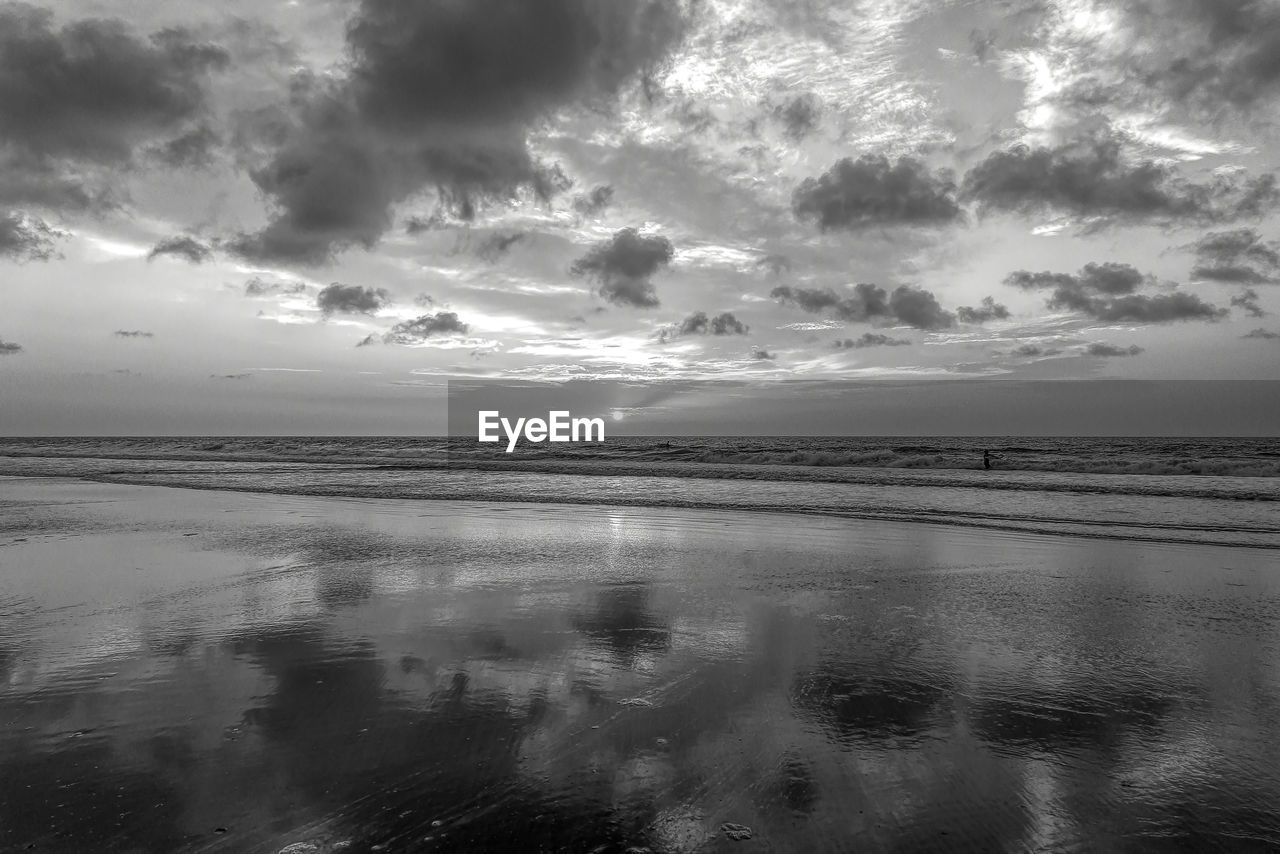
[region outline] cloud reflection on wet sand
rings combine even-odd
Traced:
[[[324,850],[627,850],[911,850],[1155,850],[1280,844],[1280,702],[1275,671],[1280,581],[1268,574],[1269,552],[1004,535],[919,525],[689,511],[317,499],[14,480],[7,491],[29,524],[0,538],[0,741],[0,848],[272,851],[301,840]],[[719,829],[727,821],[751,827],[752,841],[733,842]]]

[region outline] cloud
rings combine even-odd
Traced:
[[[838,349],[861,349],[870,347],[891,346],[903,346],[913,344],[910,339],[897,339],[881,334],[867,332],[857,339],[844,339],[835,341],[834,346]]]
[[[1210,233],[1190,247],[1195,251],[1197,262],[1191,273],[1193,279],[1244,284],[1280,283],[1280,246],[1274,243],[1264,243],[1258,231],[1248,228],[1228,231]]]
[[[42,220],[15,211],[7,212],[0,211],[0,258],[6,258],[22,261],[29,260],[48,261],[55,257],[54,239],[63,236],[63,232],[53,228]]]
[[[1183,292],[1151,295],[1136,293],[1140,286],[1155,284],[1154,277],[1143,274],[1130,265],[1113,263],[1099,264],[1089,263],[1076,275],[1060,273],[1017,271],[1006,277],[1005,283],[1026,290],[1053,289],[1046,303],[1049,308],[1079,312],[1104,322],[1165,323],[1184,320],[1216,320],[1226,315],[1228,311],[1204,302],[1197,296]]]
[[[753,360],[762,361],[772,361],[776,360],[776,354],[769,352],[763,348],[757,346],[752,348],[750,356]]]
[[[211,374],[209,378],[220,380],[243,380],[252,378],[253,374],[249,371],[244,373],[224,374]]]
[[[526,239],[528,235],[521,233],[497,233],[487,236],[476,249],[476,255],[489,263],[494,263],[510,251],[511,247],[517,243]]]
[[[355,345],[357,348],[370,346],[378,342],[373,334],[369,334]]]
[[[925,330],[948,328],[954,324],[955,316],[943,310],[931,292],[909,286],[900,286],[890,294],[875,284],[859,283],[853,287],[852,295],[843,296],[828,288],[818,289],[784,286],[775,287],[769,295],[783,303],[793,303],[809,313],[821,313],[830,309],[836,317],[848,321],[894,320]]]
[[[658,271],[668,266],[674,255],[674,248],[668,239],[659,235],[642,235],[632,227],[620,230],[609,240],[594,247],[572,265],[570,272],[574,275],[593,279],[599,283],[599,294],[609,302],[641,308],[653,308],[660,304],[651,279]]]
[[[77,20],[55,27],[53,12],[18,2],[0,4],[0,203],[34,205],[59,210],[82,210],[111,205],[111,173],[133,165],[136,153],[189,133],[208,114],[205,86],[211,72],[227,67],[230,55],[220,47],[200,42],[184,29],[165,29],[146,37],[136,36],[122,20],[96,18]]]
[[[1240,294],[1230,299],[1230,306],[1240,308],[1246,312],[1249,316],[1256,317],[1263,317],[1266,313],[1261,307],[1258,301],[1258,295],[1256,291],[1250,288],[1245,290]]]
[[[954,326],[955,316],[942,309],[932,292],[908,286],[902,286],[895,289],[890,296],[890,311],[900,321],[916,328],[926,330],[936,330]]]
[[[995,303],[994,298],[990,296],[983,299],[980,307],[960,307],[956,313],[958,320],[963,323],[972,324],[980,324],[992,320],[1010,318],[1010,312],[1006,306]]]
[[[1102,294],[1112,296],[1135,293],[1142,285],[1151,285],[1155,283],[1154,277],[1140,272],[1130,265],[1107,262],[1103,264],[1087,263],[1078,275],[1044,272],[1017,271],[1006,277],[1005,284],[1027,290],[1054,288],[1055,293],[1051,300],[1065,304],[1070,304],[1089,295]]]
[[[23,349],[21,345],[0,339],[0,356],[14,355],[23,351]]]
[[[981,65],[991,54],[998,39],[998,33],[992,29],[985,32],[973,28],[969,34],[969,43],[974,56]]]
[[[886,318],[891,315],[887,292],[882,288],[870,283],[859,283],[854,286],[852,295],[842,296],[830,288],[819,289],[785,286],[775,287],[770,293],[771,297],[783,303],[793,303],[808,313],[821,313],[829,309],[839,318],[850,321],[865,321],[880,318]]]
[[[742,323],[730,312],[724,312],[711,319],[710,333],[715,336],[736,335],[744,335],[749,333],[749,327]]]
[[[705,312],[697,311],[687,317],[679,325],[672,325],[659,330],[657,337],[659,341],[664,343],[678,337],[690,335],[711,335],[716,336],[745,335],[749,333],[749,327],[742,323],[730,312],[725,312],[710,318]]]
[[[360,313],[371,314],[390,302],[390,294],[383,288],[376,289],[354,285],[345,285],[335,282],[319,291],[316,300],[317,307],[326,315],[334,313]]]
[[[1054,148],[1019,146],[1007,151],[994,152],[965,175],[960,196],[964,200],[977,202],[980,212],[1001,211],[1027,215],[1049,210],[1121,221],[1189,222],[1212,223],[1261,216],[1273,208],[1280,199],[1274,175],[1267,175],[1242,181],[1232,176],[1222,176],[1207,184],[1196,184],[1179,179],[1170,167],[1148,160],[1127,161],[1122,157],[1119,141],[1103,136]]]
[[[1088,345],[1085,352],[1089,355],[1099,357],[1124,357],[1135,356],[1145,351],[1141,347],[1134,345],[1127,347],[1119,347],[1103,343],[1095,343]]]
[[[1280,333],[1270,331],[1265,329],[1257,328],[1242,336],[1243,339],[1251,339],[1274,340],[1280,339]]]
[[[150,338],[154,337],[154,334],[150,332],[135,330],[130,331],[122,330],[117,330],[113,333],[116,337],[127,338]]]
[[[84,19],[55,28],[51,11],[18,3],[0,5],[0,138],[39,155],[63,156],[97,162],[129,163],[138,144],[179,128],[205,111],[204,84],[207,72],[226,67],[230,56],[220,47],[195,41],[189,32],[178,29],[162,30],[145,39],[136,37],[122,20]]]
[[[790,258],[783,254],[778,254],[769,254],[756,261],[756,267],[759,269],[765,269],[774,277],[780,276],[784,272],[790,272],[792,268],[792,263]]]
[[[584,217],[592,217],[604,211],[613,204],[614,191],[611,185],[597,185],[590,192],[576,196],[573,202],[574,210]]]
[[[814,93],[804,93],[790,98],[781,103],[772,106],[771,115],[773,119],[781,124],[786,135],[794,140],[802,140],[816,130],[820,123],[823,111],[822,103]]]
[[[1099,300],[1092,302],[1085,312],[1100,321],[1109,322],[1163,323],[1192,320],[1215,321],[1227,315],[1227,310],[1204,302],[1197,296],[1181,292],[1170,294],[1148,295],[1133,295],[1107,300]]]
[[[1043,348],[1038,345],[1027,343],[1016,348],[1011,352],[1015,355],[1031,357],[1058,355],[1061,351],[1056,348]]]
[[[172,168],[199,168],[211,166],[215,159],[215,153],[224,141],[221,135],[207,125],[203,124],[174,138],[153,146],[147,150],[149,154],[163,164]]]
[[[468,332],[469,326],[459,320],[458,315],[452,312],[440,312],[436,314],[424,315],[414,319],[396,324],[384,337],[384,342],[405,345],[419,343],[430,337],[438,335],[462,335]]]
[[[413,0],[363,0],[346,26],[348,61],[340,77],[298,76],[289,108],[252,117],[244,133],[256,164],[249,175],[274,204],[273,220],[259,233],[241,236],[234,244],[243,255],[305,263],[324,263],[337,251],[354,246],[373,247],[390,226],[393,206],[425,190],[433,190],[440,207],[467,221],[486,200],[511,198],[522,188],[545,200],[566,185],[561,173],[536,161],[528,143],[528,131],[541,118],[579,103],[603,104],[630,83],[651,73],[683,35],[684,21],[677,0],[547,0],[537,4],[490,0],[456,3]]]
[[[910,158],[901,158],[893,165],[885,156],[865,155],[856,160],[845,158],[837,162],[821,177],[805,179],[792,193],[792,211],[802,221],[815,221],[823,231],[842,229],[850,230],[883,225],[941,225],[959,220],[963,215],[955,199],[955,185],[948,171],[931,173],[923,163]]]
[[[301,282],[287,284],[276,282],[268,282],[258,277],[254,277],[245,283],[244,294],[248,297],[261,297],[277,293],[298,294],[306,292],[307,286]]]
[[[1274,102],[1280,89],[1280,12],[1273,3],[1256,0],[1146,0],[1112,7],[1116,16],[1112,27],[1125,32],[1126,51],[1110,56],[1088,46],[1092,75],[1063,94],[1064,98],[1087,108],[1096,105],[1099,96],[1135,106],[1181,106],[1193,116],[1220,121],[1230,111],[1251,119],[1262,102]],[[1097,78],[1115,81],[1100,89]]]
[[[211,247],[190,236],[183,235],[166,238],[158,242],[147,255],[147,260],[151,261],[162,255],[174,255],[184,258],[194,264],[199,264],[209,260],[214,256]]]

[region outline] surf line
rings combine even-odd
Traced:
[[[500,426],[507,439],[506,453],[513,453],[521,437],[531,443],[552,442],[603,442],[605,438],[604,420],[600,418],[575,418],[566,410],[549,411],[547,418],[517,418],[513,424],[497,410],[480,410],[478,414],[478,441],[494,443],[501,441],[498,431]]]

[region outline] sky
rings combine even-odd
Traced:
[[[0,434],[434,432],[449,382],[468,379],[669,383],[722,381],[736,391],[873,380],[1280,380],[1280,246],[1276,111],[1280,98],[1280,3],[1263,0],[990,0],[983,2],[716,0],[164,0],[57,0],[33,5],[0,2]],[[759,394],[773,417],[786,414],[785,395]]]

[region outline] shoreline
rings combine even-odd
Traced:
[[[1103,527],[1122,528],[1110,521],[976,518],[917,508],[918,519],[889,511],[881,512],[815,507],[782,508],[753,505],[689,501],[666,497],[661,501],[639,497],[629,500],[600,500],[596,496],[580,497],[564,494],[541,500],[496,490],[483,496],[470,491],[426,495],[388,495],[378,485],[365,488],[305,486],[287,489],[269,486],[241,485],[233,488],[222,484],[187,482],[181,483],[148,481],[145,474],[132,476],[0,475],[0,480],[73,481],[96,484],[181,489],[204,492],[400,502],[411,501],[433,502],[508,503],[535,506],[587,507],[741,513],[911,525],[934,525],[950,529],[973,530],[1010,534],[1071,537],[1089,540],[1189,546],[1204,545],[1266,551],[1280,550],[1280,542],[1221,541],[1187,536],[1143,536],[1143,531],[1157,530],[1178,531],[1187,529],[1177,526],[1148,525],[1116,531],[1098,530]],[[1231,533],[1231,528],[1216,528],[1214,533]],[[1050,521],[1063,527],[1045,528]],[[1242,528],[1238,532],[1252,533],[1254,529]]]

